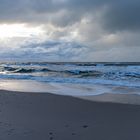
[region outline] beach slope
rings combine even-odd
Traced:
[[[28,93],[18,92],[4,91],[0,91],[0,140],[134,140],[140,140],[140,106],[138,105],[121,104],[113,103],[107,103],[91,101],[79,99],[72,97],[41,93]]]

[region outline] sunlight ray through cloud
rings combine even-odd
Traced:
[[[28,27],[23,24],[1,24],[0,27],[0,38],[4,38],[2,39],[6,38],[19,37],[26,37],[37,36],[42,33],[43,33],[43,32],[40,27]]]

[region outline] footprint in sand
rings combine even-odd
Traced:
[[[53,135],[53,133],[51,132],[49,132],[49,135]]]
[[[54,139],[53,134],[53,132],[49,132],[50,138],[50,140],[53,140]]]
[[[50,140],[53,140],[55,138],[51,137],[50,136]]]
[[[73,136],[77,134],[76,133],[72,133]]]
[[[83,128],[88,128],[88,125],[83,125]]]

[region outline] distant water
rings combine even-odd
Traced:
[[[17,63],[13,62],[15,63],[0,63],[0,79],[3,80],[18,80],[35,81],[40,82],[44,84],[57,84],[82,85],[82,86],[86,85],[91,86],[96,85],[121,86],[137,88],[140,88],[140,63],[55,63],[39,62],[35,62]]]

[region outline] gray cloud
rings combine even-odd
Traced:
[[[84,46],[83,44],[79,44],[75,42],[53,41],[47,41],[38,43],[26,42],[23,44],[17,46],[19,47],[1,47],[0,56],[0,60],[15,61],[66,61],[77,61],[75,62],[82,61],[86,61],[90,62],[91,61],[93,62],[98,61],[96,62],[102,61],[123,62],[139,62],[139,58],[140,50],[139,44],[136,46],[127,46],[126,42],[124,38],[119,37],[119,43],[109,43],[105,40],[101,40],[94,43],[95,47],[93,46],[87,47],[89,46]],[[129,35],[130,41],[131,43],[132,37],[133,35]],[[117,37],[119,36],[118,34]]]
[[[38,23],[39,22],[41,23],[50,22],[56,25],[61,26],[66,26],[70,24],[73,24],[81,19],[88,14],[90,15],[94,15],[94,12],[106,7],[106,9],[103,14],[101,18],[103,26],[107,28],[107,29],[111,31],[124,30],[130,30],[128,29],[136,30],[140,28],[140,15],[139,17],[140,9],[140,1],[138,0],[116,0],[118,1],[112,0],[60,0],[23,0],[0,0],[0,21],[3,22],[23,22],[27,23],[32,22]]]
[[[50,61],[79,61],[83,58],[85,58],[87,53],[88,53],[88,48],[82,45],[75,42],[70,42],[52,41],[46,41],[48,42],[36,43],[26,43],[17,48],[4,48],[6,47],[1,48],[0,57],[1,60],[17,60],[19,61],[24,60],[39,61],[43,60]],[[87,59],[84,60],[88,60],[88,57]]]
[[[138,0],[73,0],[0,0],[0,23],[27,23],[27,25],[35,26],[42,25],[42,30],[45,30],[47,35],[45,42],[40,44],[36,43],[25,44],[8,52],[5,48],[0,54],[4,58],[11,58],[19,59],[22,55],[22,58],[34,59],[38,56],[38,59],[51,60],[81,61],[85,60],[90,61],[139,61],[140,57],[140,40],[139,42],[140,34],[140,1]],[[50,42],[47,40],[58,40]]]
[[[140,1],[138,0],[116,0],[118,1],[114,1],[109,5],[107,10],[102,17],[103,17],[103,23],[104,27],[111,31],[131,30],[135,31],[140,30],[140,15],[139,17],[140,9]]]

